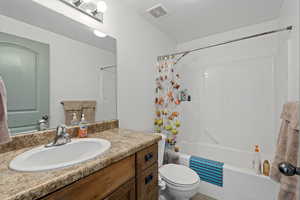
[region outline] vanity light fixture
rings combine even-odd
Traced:
[[[107,9],[107,5],[105,1],[99,1],[97,4],[97,10],[103,13],[105,13]]]
[[[106,34],[100,31],[96,30],[94,30],[94,34],[99,37],[104,38],[107,36]]]
[[[104,13],[107,9],[107,5],[105,1],[89,0],[58,0],[61,2],[73,8],[90,17],[102,23],[103,23],[103,19]]]

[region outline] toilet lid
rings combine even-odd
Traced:
[[[196,172],[189,168],[185,166],[181,165],[172,164],[168,164],[161,167],[159,170],[160,175],[167,181],[169,181],[175,184],[184,185],[190,185],[195,184],[199,182],[199,177]]]

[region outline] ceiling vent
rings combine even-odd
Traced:
[[[157,5],[156,5],[153,7],[148,9],[147,12],[155,18],[158,18],[163,16],[167,14],[167,11],[163,5],[159,4]]]

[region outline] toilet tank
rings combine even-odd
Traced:
[[[164,134],[160,134],[162,138],[158,143],[158,164],[160,168],[163,164],[164,154],[165,150],[166,136]]]

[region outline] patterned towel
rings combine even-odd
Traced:
[[[190,160],[190,168],[194,170],[199,176],[201,180],[218,186],[223,187],[223,169],[224,163],[219,162],[206,159],[194,156],[192,156]]]
[[[2,144],[7,143],[11,141],[10,133],[8,128],[7,117],[7,97],[6,88],[4,82],[0,75],[0,144]]]

